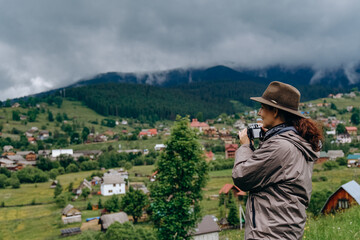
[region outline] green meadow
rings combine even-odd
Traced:
[[[9,188],[0,190],[0,202],[5,202],[5,207],[0,208],[0,239],[56,239],[60,238],[60,230],[65,228],[74,227],[80,227],[80,223],[76,223],[69,225],[62,224],[61,219],[61,209],[54,204],[53,189],[49,188],[51,181],[46,183],[28,184],[22,184],[20,189],[11,189]],[[307,222],[304,239],[340,239],[332,236],[337,236],[346,235],[342,239],[357,239],[349,237],[354,235],[356,231],[355,226],[359,229],[360,225],[360,208],[354,208],[344,213],[315,219],[310,216]],[[222,186],[227,183],[232,183],[231,173],[231,169],[226,170],[214,171],[209,172],[209,180],[204,191],[204,197],[202,201],[203,215],[208,214],[219,216],[218,200],[211,196],[217,194]],[[333,191],[337,190],[342,184],[353,179],[360,182],[360,168],[351,169],[344,168],[328,171],[320,170],[322,165],[316,165],[315,168],[314,177],[326,176],[328,180],[324,182],[313,182],[313,190],[316,191],[326,189]],[[87,200],[79,199],[70,203],[82,210],[82,217],[83,223],[87,217],[93,217],[101,215],[98,211],[85,210],[86,206],[89,201],[96,204],[100,198],[105,202],[108,197],[94,195]],[[68,186],[70,182],[73,182],[75,188],[86,177],[90,175],[92,171],[87,172],[81,172],[62,175],[57,177],[64,189]],[[148,181],[146,177],[135,177],[135,173],[146,175],[151,175],[155,166],[135,166],[129,171],[130,177],[130,182],[135,182]],[[237,230],[227,230],[220,233],[221,239],[243,239],[243,231]],[[42,205],[30,205],[34,199],[36,204],[42,203]],[[19,207],[9,207],[15,205],[27,205]],[[144,227],[150,227],[145,224]]]

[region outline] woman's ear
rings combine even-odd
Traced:
[[[280,117],[279,116],[279,109],[275,108],[273,109],[274,113],[274,118]]]

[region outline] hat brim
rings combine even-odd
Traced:
[[[285,111],[300,117],[305,118],[306,118],[302,113],[296,110],[295,110],[288,108],[282,106],[274,103],[261,97],[250,97],[251,100],[255,101],[271,106]]]

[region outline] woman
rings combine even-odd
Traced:
[[[265,134],[257,150],[252,151],[249,145],[250,141],[247,135],[247,128],[239,133],[241,147],[237,150],[232,175],[235,185],[244,191],[249,191],[249,196],[246,208],[245,239],[302,239],[306,218],[306,209],[309,203],[312,189],[312,170],[314,161],[318,158],[317,152],[321,149],[322,131],[315,122],[304,117],[298,110],[300,98],[300,92],[293,86],[279,82],[271,82],[261,97],[250,98],[263,104],[258,114],[263,119],[263,128],[268,129]]]

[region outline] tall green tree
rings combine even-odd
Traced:
[[[106,200],[105,205],[106,210],[108,210],[110,212],[119,212],[120,210],[120,201],[118,197],[114,194],[110,199]]]
[[[130,187],[128,192],[122,197],[121,202],[121,209],[128,214],[132,216],[133,216],[134,222],[135,223],[137,223],[138,219],[142,216],[144,208],[148,203],[147,195],[146,195],[140,190],[135,190],[131,187]]]
[[[235,203],[236,202],[234,202],[229,205],[229,214],[227,219],[230,225],[238,225],[239,223],[239,217],[238,213],[239,213],[237,206]]]
[[[61,185],[60,182],[59,180],[54,190],[54,198],[58,198],[56,197],[58,196],[62,193],[62,189],[63,190]]]
[[[151,190],[152,204],[151,202],[152,218],[157,229],[159,239],[190,239],[189,231],[195,228],[196,224],[200,219],[200,201],[202,198],[202,192],[201,188],[206,185],[208,168],[203,156],[202,148],[197,139],[195,132],[189,126],[189,117],[182,118],[178,116],[172,130],[171,136],[166,143],[167,147],[158,160],[156,170],[158,171],[156,181],[151,185]]]
[[[345,125],[340,123],[341,124],[338,124],[336,128],[336,132],[339,134],[345,133],[346,131]]]
[[[351,122],[356,125],[358,125],[360,122],[360,117],[359,113],[356,112],[352,114],[351,117]]]

